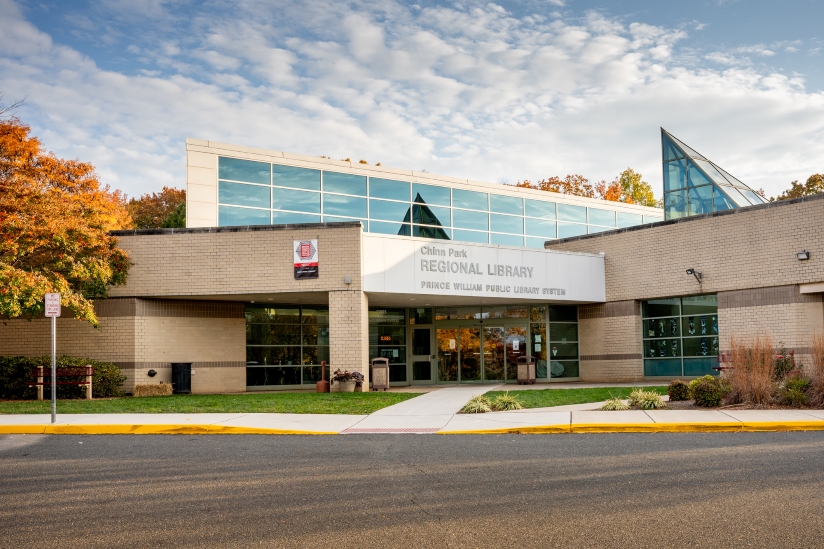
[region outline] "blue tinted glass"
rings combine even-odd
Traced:
[[[664,194],[664,205],[665,215],[667,219],[673,219],[685,217],[687,213],[687,203],[686,190],[681,190],[669,192]]]
[[[743,207],[751,205],[747,199],[739,192],[738,188],[734,187],[718,187],[719,190],[721,190],[739,206]]]
[[[582,223],[586,223],[586,208],[582,206],[577,206],[565,204],[558,204],[558,219],[562,221],[572,221]]]
[[[488,207],[488,195],[485,193],[469,191],[457,189],[453,189],[452,192],[453,207],[487,211]]]
[[[218,178],[269,185],[270,183],[270,164],[268,163],[249,161],[223,157],[219,157],[219,163]]]
[[[613,211],[590,208],[588,210],[588,220],[589,224],[599,225],[603,226],[614,227],[616,226],[616,219],[615,212]]]
[[[450,188],[446,187],[435,186],[416,183],[412,187],[412,191],[413,201],[422,203],[445,206],[450,206]]]
[[[717,374],[712,368],[718,365],[718,358],[714,356],[710,358],[684,358],[684,377],[690,376],[717,375]]]
[[[751,203],[755,205],[765,203],[765,200],[759,195],[753,191],[749,189],[738,188],[739,192],[741,192],[744,196],[748,198]]]
[[[461,230],[456,229],[452,232],[454,233],[453,238],[457,241],[469,242],[482,243],[488,243],[488,233],[484,232],[480,232]]]
[[[628,227],[642,224],[642,215],[638,214],[634,214],[621,212],[617,212],[617,226],[620,228]]]
[[[664,221],[664,217],[654,216],[646,216],[645,214],[643,221],[644,224],[660,222],[660,221]]]
[[[490,211],[495,212],[502,213],[523,215],[523,200],[520,198],[492,194],[490,197]]]
[[[711,179],[701,172],[698,168],[694,162],[690,162],[689,167],[689,185],[692,187],[700,186],[710,184],[712,183]]]
[[[667,192],[671,190],[681,189],[687,186],[687,159],[678,160],[664,163],[664,191]]]
[[[266,225],[270,224],[270,214],[269,210],[264,210],[226,206],[219,206],[218,212],[219,216],[218,223],[219,226],[234,226],[257,225]]]
[[[644,360],[644,375],[652,377],[656,376],[675,377],[683,375],[682,374],[681,358],[675,358],[677,359]]]
[[[526,237],[526,247],[540,249],[545,249],[545,243],[547,239],[544,238]]]
[[[714,188],[714,211],[723,211],[736,208],[736,205],[718,188]]]
[[[367,218],[367,203],[366,199],[323,193],[323,211],[324,215],[336,215],[359,218]]]
[[[587,234],[587,226],[583,224],[578,224],[559,222],[558,225],[558,238],[567,238]]]
[[[395,202],[370,199],[369,204],[369,211],[371,219],[401,222],[410,222],[410,208],[411,206],[409,202]]]
[[[406,201],[410,201],[410,183],[406,182],[369,177],[369,196],[371,197],[398,200]]]
[[[713,185],[706,185],[704,186],[689,189],[689,215],[699,215],[713,212]]]
[[[291,210],[309,213],[320,213],[320,200],[321,194],[317,192],[304,191],[274,188],[272,201],[274,209]]]
[[[219,203],[224,204],[239,205],[266,208],[270,208],[270,188],[256,185],[249,185],[219,181],[219,194],[218,199]]]
[[[324,223],[349,222],[356,221],[361,222],[364,228],[368,225],[366,220],[353,217],[339,216],[330,216],[324,215],[322,219]]]
[[[486,231],[489,227],[489,223],[488,218],[489,214],[455,209],[452,211],[453,223],[453,227],[459,228],[481,230]]]
[[[425,205],[414,205],[413,214],[413,222],[421,224],[448,226],[450,225],[450,212],[449,208]]]
[[[495,214],[490,214],[490,230],[497,232],[503,232],[519,234],[523,234],[523,217],[510,216]]]
[[[681,158],[685,156],[674,144],[666,135],[662,133],[663,156],[663,160],[666,161],[678,158]]]
[[[591,234],[607,231],[612,229],[613,228],[600,226],[592,225],[588,225],[588,233]]]
[[[392,223],[373,221],[369,221],[369,232],[373,233],[393,235],[410,236],[411,232],[411,226],[408,224]]]
[[[524,243],[524,237],[520,236],[503,234],[491,233],[490,236],[492,245],[493,244],[523,247]]]
[[[413,234],[417,237],[438,239],[447,240],[451,240],[451,232],[448,228],[419,226],[413,226]]]
[[[547,219],[556,219],[556,206],[554,202],[546,202],[535,200],[525,199],[525,215],[532,217],[537,217]]]
[[[279,165],[275,164],[272,168],[273,173],[272,177],[273,185],[291,188],[310,190],[320,190],[320,171],[318,170]]]
[[[336,173],[338,172],[323,171],[323,188],[324,192],[328,192],[348,194],[362,196],[366,196],[366,177],[350,174]]]
[[[272,223],[277,225],[284,224],[315,223],[320,223],[320,216],[315,215],[287,212],[281,212],[275,211],[271,214],[273,219]]]
[[[550,238],[556,238],[556,224],[554,221],[537,219],[525,218],[526,228],[526,234]]]
[[[697,164],[704,172],[718,184],[724,185],[731,184],[715,167],[714,165],[709,162],[702,160],[697,159],[690,162]]]

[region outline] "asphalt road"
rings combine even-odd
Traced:
[[[794,433],[437,436],[433,435],[264,436],[0,436],[0,547],[560,547],[824,547],[824,432]]]

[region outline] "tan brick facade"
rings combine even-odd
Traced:
[[[602,234],[548,242],[546,248],[593,253],[605,252],[607,304],[581,307],[581,380],[630,381],[643,376],[640,300],[717,293],[719,302],[719,327],[721,350],[727,349],[731,335],[744,339],[763,333],[795,350],[800,360],[809,363],[808,348],[813,334],[824,332],[824,305],[821,293],[801,294],[800,286],[824,282],[824,195],[608,232]],[[610,317],[597,311],[618,308],[629,314],[627,303],[634,303],[636,313]],[[685,272],[689,267],[703,272],[702,284]],[[810,252],[810,260],[799,261],[795,254],[803,250]]]

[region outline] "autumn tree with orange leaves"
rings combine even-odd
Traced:
[[[654,207],[662,207],[661,201],[656,201],[650,185],[642,179],[642,175],[628,167],[610,183],[601,181],[593,185],[589,183],[588,179],[580,175],[567,175],[562,179],[556,176],[541,180],[534,184],[528,180],[518,182],[515,186],[584,197]]]
[[[134,222],[134,227],[138,229],[163,228],[181,228],[185,227],[186,214],[185,209],[186,191],[163,186],[162,190],[158,193],[145,194],[138,198],[131,198],[126,206]]]
[[[15,117],[3,116],[0,120],[0,318],[35,318],[44,315],[44,293],[55,292],[61,293],[61,304],[77,318],[98,326],[92,300],[105,298],[108,286],[125,283],[130,264],[127,252],[117,247],[118,239],[108,234],[111,230],[132,227],[132,222],[120,193],[101,185],[91,164],[74,160],[62,159],[44,150],[38,138],[30,135],[30,128]]]

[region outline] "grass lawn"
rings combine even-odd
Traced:
[[[368,392],[362,393],[308,393],[289,393],[197,395],[180,395],[149,397],[129,397],[93,400],[58,400],[57,405],[58,414],[150,413],[273,413],[322,414],[367,414],[414,397],[417,393]],[[0,414],[50,414],[50,401],[0,401]]]
[[[529,390],[513,390],[509,394],[516,396],[525,408],[538,408],[574,404],[578,404],[603,401],[609,398],[615,397],[626,398],[634,388],[630,387],[609,387],[603,388],[559,389]],[[667,386],[653,386],[651,387],[643,387],[643,389],[656,392],[662,395],[667,394]],[[506,391],[486,392],[486,396],[492,399]]]

